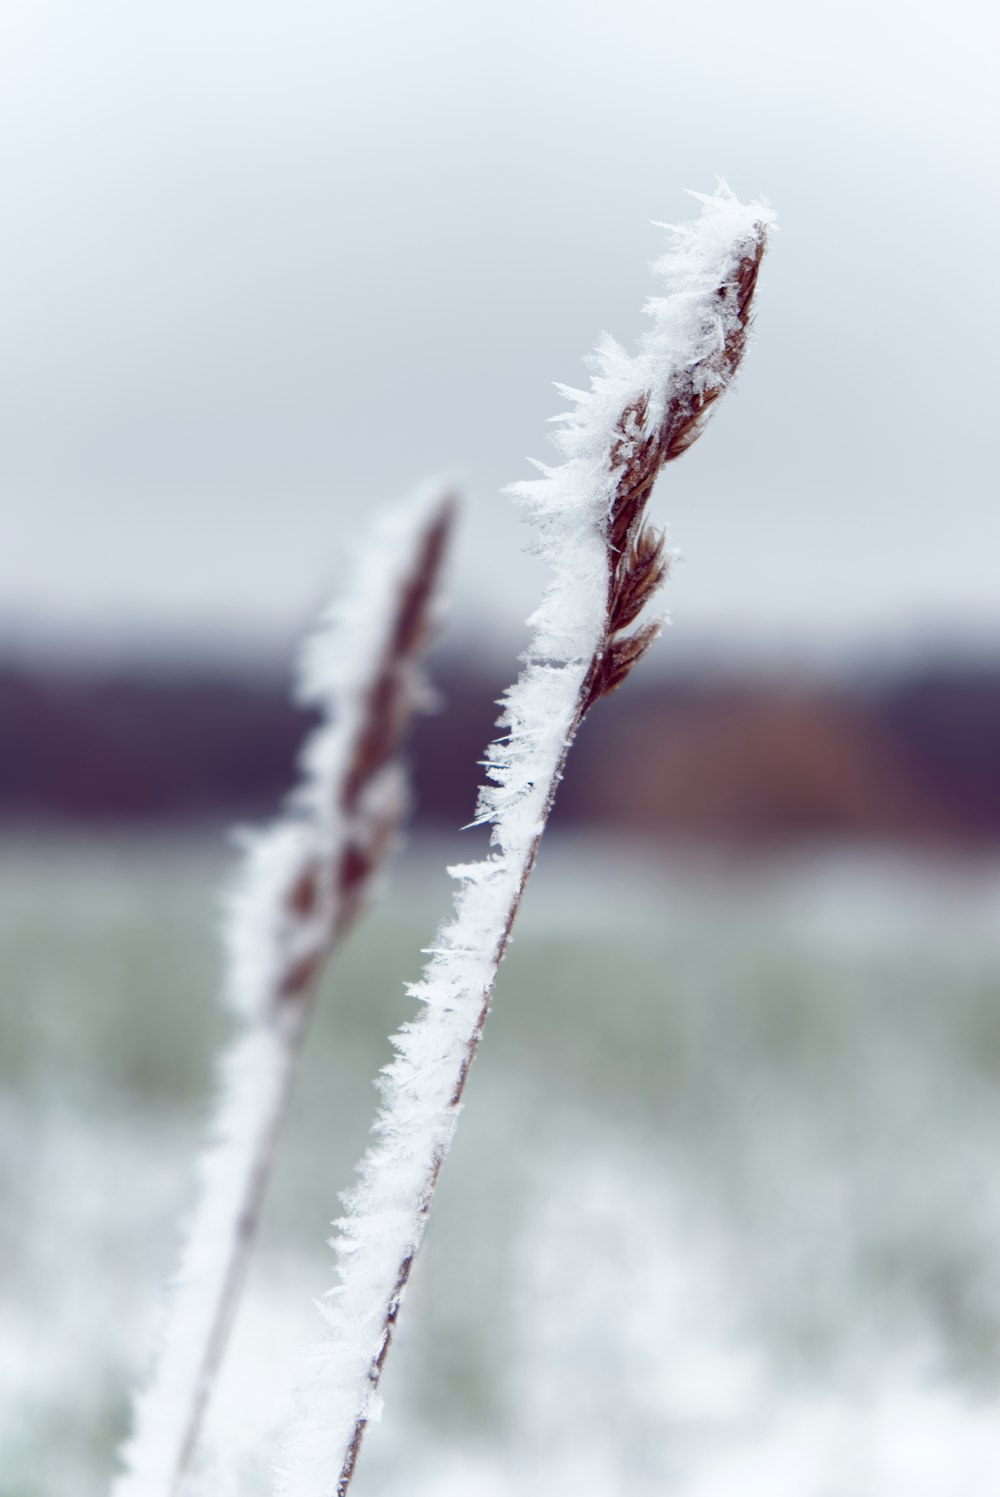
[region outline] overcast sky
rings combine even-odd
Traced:
[[[0,7],[0,123],[3,223],[0,239],[0,622],[8,641],[123,651],[155,639],[280,649],[328,596],[367,512],[437,471],[458,475],[469,497],[454,575],[456,632],[489,630],[511,641],[540,584],[502,484],[526,475],[525,454],[549,457],[545,419],[563,406],[550,381],[582,382],[581,358],[602,328],[632,341],[663,234],[650,223],[695,212],[683,188],[710,189],[720,173],[741,197],[768,196],[782,223],[760,289],[756,338],[740,382],[701,443],[659,482],[655,508],[685,556],[670,589],[674,646],[880,653],[904,642],[1000,637],[1000,516],[996,477],[998,154],[996,6],[985,3],[670,3],[653,0],[368,0],[363,4],[290,0],[4,0]]]

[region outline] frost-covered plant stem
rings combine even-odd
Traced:
[[[695,441],[712,406],[734,376],[745,346],[751,302],[771,214],[759,205],[744,208],[723,188],[692,226],[673,231],[672,248],[658,265],[669,293],[647,303],[653,324],[632,358],[606,337],[597,349],[589,392],[569,392],[576,403],[555,439],[566,461],[514,490],[538,526],[539,547],[556,572],[539,612],[521,676],[502,700],[505,735],[486,751],[490,785],[482,790],[476,821],[491,825],[494,850],[485,860],[450,870],[460,883],[452,918],[440,931],[421,980],[408,990],[424,1006],[393,1040],[397,1054],[379,1078],[383,1104],[335,1242],[339,1282],[322,1308],[331,1334],[317,1350],[310,1380],[300,1392],[298,1421],[277,1468],[277,1491],[284,1497],[344,1497],[350,1485],[367,1423],[380,1412],[379,1383],[404,1293],[492,998],[495,983],[574,737],[591,705],[622,682],[662,626],[637,621],[667,572],[664,538],[645,524],[645,510],[656,474]]]
[[[227,931],[227,999],[242,1027],[221,1061],[209,1146],[199,1162],[199,1196],[186,1238],[153,1379],[136,1403],[133,1434],[125,1451],[126,1469],[115,1486],[116,1497],[166,1497],[178,1491],[190,1466],[236,1310],[319,973],[357,916],[407,807],[406,783],[397,755],[410,715],[425,693],[419,664],[436,613],[437,585],[452,512],[452,500],[435,487],[385,518],[361,560],[353,591],[329,616],[302,654],[299,698],[320,710],[322,719],[301,750],[302,776],[280,820],[245,839],[243,864],[231,899]]]

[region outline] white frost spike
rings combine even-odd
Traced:
[[[573,737],[591,703],[621,681],[657,631],[654,624],[629,632],[667,569],[661,539],[643,528],[644,507],[656,471],[697,436],[714,395],[732,378],[744,347],[750,300],[771,214],[759,205],[744,208],[724,189],[706,200],[696,224],[673,232],[672,250],[656,267],[669,292],[647,304],[653,323],[632,359],[608,338],[601,339],[589,392],[563,391],[577,402],[555,438],[565,462],[513,490],[537,524],[537,546],[553,565],[553,581],[533,622],[534,632],[520,677],[503,699],[502,736],[487,752],[488,786],[481,791],[477,820],[491,823],[494,850],[486,860],[452,869],[460,883],[452,916],[437,936],[421,980],[409,990],[423,1006],[392,1040],[397,1054],[379,1078],[383,1103],[335,1242],[338,1291],[323,1307],[329,1330],[299,1396],[299,1416],[278,1464],[275,1489],[283,1497],[344,1497],[350,1484],[366,1422],[372,1417],[384,1359],[493,992],[493,986]]]
[[[238,1298],[294,1067],[321,965],[357,913],[406,809],[406,784],[396,756],[410,712],[427,699],[420,659],[437,611],[437,583],[453,505],[449,497],[435,484],[381,520],[358,562],[349,596],[333,608],[302,652],[297,697],[320,712],[321,721],[306,739],[300,757],[301,775],[282,817],[262,831],[243,834],[243,861],[228,906],[225,998],[242,1027],[219,1066],[215,1108],[206,1151],[199,1164],[197,1203],[189,1223],[151,1383],[135,1402],[133,1433],[123,1452],[125,1469],[114,1486],[115,1497],[174,1497],[188,1470]]]

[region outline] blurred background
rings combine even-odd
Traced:
[[[653,508],[681,554],[668,588],[672,627],[625,690],[595,713],[577,745],[492,1018],[387,1381],[385,1425],[370,1436],[354,1489],[364,1493],[676,1493],[683,1497],[882,1497],[993,1493],[1000,1452],[1000,1196],[994,1163],[1000,1128],[1000,521],[993,459],[998,21],[986,3],[674,6],[650,0],[321,5],[305,0],[154,4],[12,0],[0,9],[0,128],[6,227],[0,241],[0,978],[0,1495],[32,1497],[106,1489],[131,1385],[146,1365],[225,1025],[217,1010],[219,891],[233,863],[227,827],[274,813],[308,722],[287,703],[294,644],[342,584],[370,513],[432,473],[450,474],[467,495],[434,670],[443,701],[411,743],[419,809],[392,885],[327,981],[243,1317],[213,1415],[213,1441],[240,1493],[262,1492],[294,1365],[330,1274],[323,1239],[364,1141],[387,1033],[408,1014],[401,994],[450,899],[444,864],[482,851],[470,820],[481,754],[545,576],[501,487],[550,454],[545,427],[600,329],[634,341],[664,233],[721,174],[743,199],[765,194],[779,212],[745,371],[703,441],[660,481]]]

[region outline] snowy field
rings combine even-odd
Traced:
[[[1000,1175],[1000,871],[919,867],[872,856],[735,868],[642,860],[620,847],[549,840],[507,963],[385,1379],[385,1420],[369,1434],[353,1490],[360,1497],[665,1494],[695,1497],[995,1497],[1000,1457]],[[216,891],[226,858],[219,839],[7,845],[0,865],[0,1494],[5,1497],[91,1497],[106,1490],[127,1413],[127,1389],[146,1364],[223,1024],[214,1004]],[[418,846],[328,979],[307,1054],[243,1316],[212,1416],[213,1466],[200,1485],[214,1496],[263,1494],[301,1356],[317,1330],[312,1300],[329,1286],[328,1225],[363,1145],[374,1098],[369,1083],[409,1002],[400,995],[448,902],[442,849]]]

